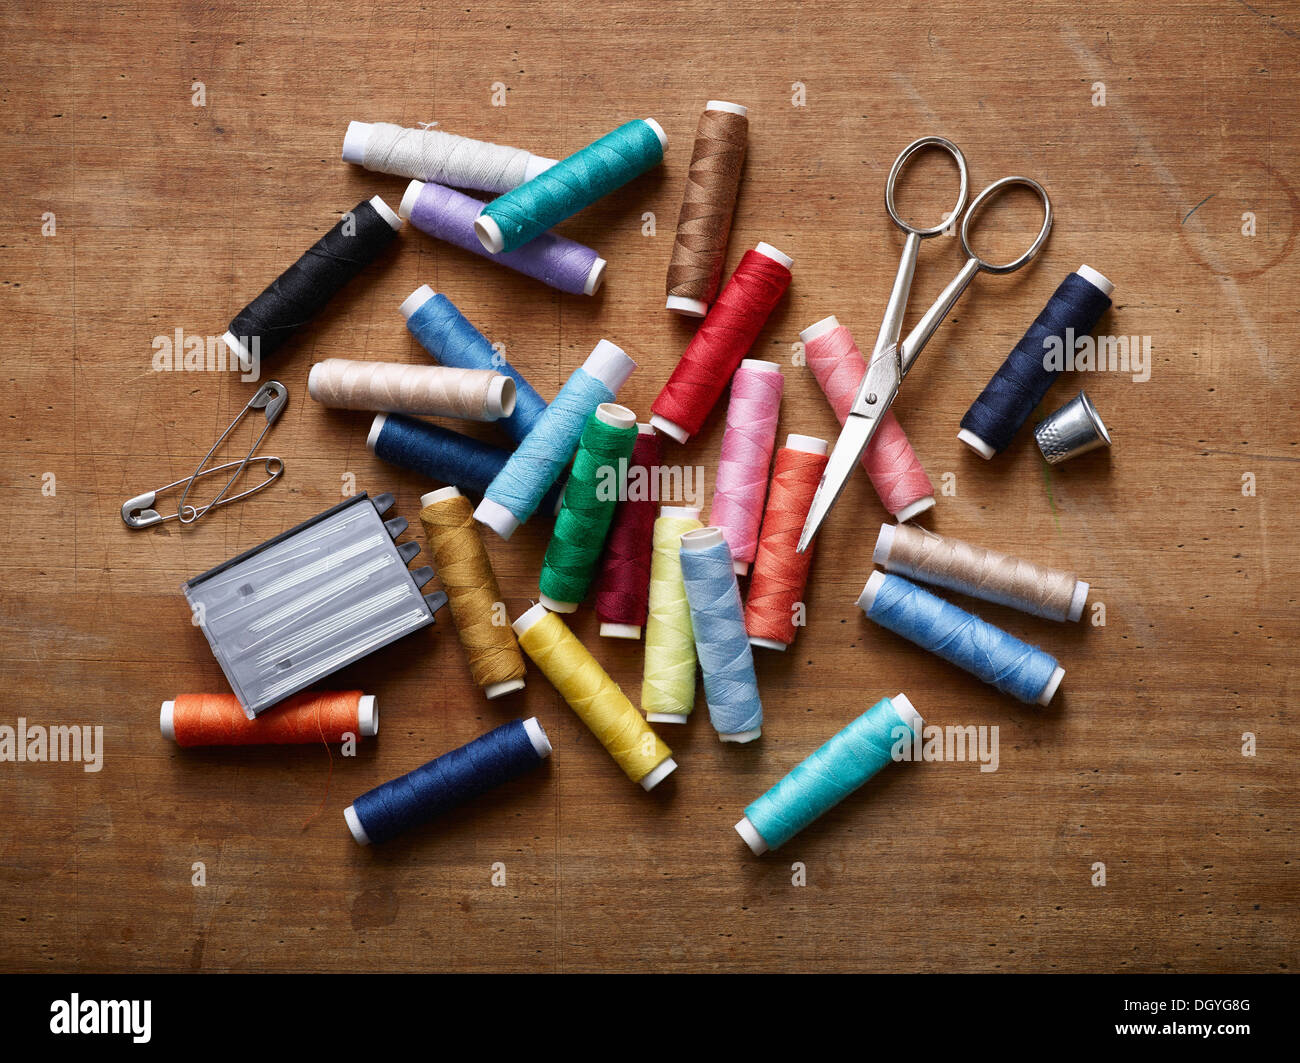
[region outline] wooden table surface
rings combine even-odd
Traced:
[[[1282,971],[1296,967],[1297,476],[1296,261],[1300,9],[1295,4],[879,5],[844,3],[403,4],[99,5],[49,0],[4,6],[0,140],[4,225],[0,296],[6,385],[0,679],[13,697],[0,723],[103,725],[102,771],[67,763],[0,763],[0,968],[15,970],[1032,971]],[[855,605],[883,509],[859,474],[821,537],[809,594],[810,624],[787,654],[760,653],[764,737],[745,748],[719,744],[701,708],[685,727],[661,729],[681,768],[651,795],[630,784],[535,668],[521,697],[488,704],[472,684],[449,615],[327,682],[380,695],[382,734],[349,760],[315,747],[181,751],[158,735],[160,701],[226,686],[178,588],[184,580],[361,490],[393,493],[410,521],[430,484],[367,453],[368,414],[324,410],[306,396],[307,369],[326,356],[425,362],[396,307],[421,282],[447,293],[549,398],[603,335],[641,363],[620,398],[644,416],[693,328],[662,309],[665,272],[698,112],[710,97],[751,107],[750,149],[727,264],[762,239],[795,256],[793,286],[753,349],[786,370],[781,431],[832,435],[834,418],[795,347],[799,330],[831,312],[870,343],[902,242],[881,208],[882,182],[898,149],[921,134],[947,134],[965,149],[975,189],[1008,172],[1035,175],[1052,193],[1057,225],[1039,262],[1013,277],[980,276],[909,378],[895,407],[932,479],[948,488],[926,526],[1078,572],[1105,608],[1105,624],[1059,625],[988,605],[980,614],[1060,657],[1068,677],[1050,709],[1025,707],[865,620]],[[220,336],[235,312],[363,196],[399,201],[405,182],[339,161],[349,119],[420,123],[561,157],[628,119],[655,115],[671,138],[665,164],[561,227],[609,259],[608,284],[595,299],[563,295],[411,230],[266,368],[292,395],[265,448],[288,464],[281,484],[184,529],[127,530],[117,513],[124,498],[186,475],[253,390],[230,372],[154,372],[155,336]],[[1117,283],[1102,333],[1150,338],[1150,379],[1097,371],[1058,382],[1040,416],[1086,386],[1115,438],[1113,450],[1048,468],[1025,430],[1003,456],[986,464],[954,439],[961,415],[1064,275],[1086,261]],[[754,858],[731,828],[746,804],[877,698],[903,690],[931,724],[999,727],[1000,764],[896,764],[775,854]],[[357,794],[518,715],[538,714],[556,745],[550,765],[441,821],[374,850],[353,843],[340,813]],[[513,614],[533,595],[548,528],[540,519],[491,552]],[[589,607],[574,627],[636,701],[642,645],[600,639]],[[959,266],[957,241],[937,239],[922,254],[913,317]],[[1012,199],[990,217],[989,250],[1010,250],[1036,224],[1031,205]],[[714,473],[721,415],[677,459]],[[946,199],[942,166],[915,184],[918,206]]]

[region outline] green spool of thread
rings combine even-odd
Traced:
[[[487,203],[475,221],[475,231],[486,250],[491,253],[511,252],[660,163],[667,145],[666,134],[658,123],[649,118],[633,120],[619,127],[521,185]]]
[[[589,417],[583,429],[562,504],[543,563],[539,584],[541,603],[554,612],[574,612],[589,590],[612,518],[623,490],[626,473],[638,432],[633,411],[614,403],[601,403]]]

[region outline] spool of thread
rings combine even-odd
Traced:
[[[490,700],[524,688],[525,665],[512,631],[503,621],[504,607],[498,583],[469,502],[456,487],[447,487],[422,495],[420,516],[435,568],[445,590],[461,644],[465,650],[475,682]]]
[[[619,127],[512,190],[501,195],[484,206],[474,226],[483,246],[493,254],[513,251],[662,162],[667,136],[657,122],[650,118],[631,121]]]
[[[890,572],[1058,621],[1079,621],[1089,592],[1089,584],[1064,571],[1048,568],[1016,557],[937,534],[918,527],[882,524],[873,555],[873,562]]]
[[[376,736],[378,729],[377,697],[357,691],[312,691],[294,695],[250,720],[234,694],[183,694],[161,704],[160,727],[162,736],[183,747],[331,743],[342,742],[350,735],[355,738]]]
[[[819,482],[827,463],[828,441],[814,437],[791,434],[777,454],[745,611],[745,626],[752,646],[783,650],[794,642],[796,636],[795,611],[802,602],[813,555],[813,544],[802,554],[796,548]]]
[[[552,232],[543,233],[516,250],[495,255],[487,251],[475,232],[474,223],[484,204],[479,200],[439,184],[414,180],[409,185],[399,207],[399,215],[424,233],[509,268],[558,290],[575,294],[594,295],[603,284],[607,262],[591,248]]]
[[[406,320],[408,330],[427,352],[442,365],[466,369],[495,371],[510,378],[515,385],[516,401],[514,410],[501,425],[516,443],[521,442],[533,428],[547,407],[546,402],[519,371],[495,350],[486,338],[444,294],[436,293],[427,285],[422,285],[403,301],[400,308]]]
[[[534,155],[524,150],[472,139],[433,129],[410,129],[388,123],[349,122],[342,150],[342,160],[382,173],[498,193],[517,187],[554,165],[556,160]]]
[[[861,462],[885,508],[901,523],[935,506],[934,488],[891,409],[886,412],[861,458]],[[844,424],[868,365],[848,330],[832,315],[801,331],[807,365],[813,372],[839,423]]]
[[[222,339],[246,366],[254,360],[254,350],[259,360],[275,352],[320,311],[351,280],[392,243],[403,222],[378,195],[358,204],[232,320]]]
[[[514,621],[514,630],[523,649],[611,755],[629,778],[649,791],[676,768],[671,752],[648,725],[617,685],[559,617],[538,603]]]
[[[1089,335],[1110,304],[1114,285],[1101,273],[1084,265],[1063,280],[1037,318],[963,417],[958,437],[986,460],[1005,449],[1042,399],[1061,371],[1044,366],[1054,343],[1063,355],[1073,354],[1075,341]]]
[[[703,528],[698,507],[663,506],[653,528],[651,572],[648,594],[648,615],[645,628],[645,656],[641,705],[650,723],[684,723],[693,709],[696,689],[696,654],[689,603],[686,596],[681,563],[681,539],[684,534]]]
[[[697,657],[700,663],[711,722],[723,742],[744,743],[752,741],[761,735],[762,711],[750,644],[746,633],[742,603],[730,552],[720,529],[710,527],[685,533],[681,538],[681,562]]]
[[[539,601],[553,612],[568,613],[576,610],[590,588],[616,506],[625,491],[625,471],[637,437],[635,415],[624,406],[604,402],[590,415],[582,433],[551,538],[543,562],[539,583]]]
[[[650,424],[637,424],[638,431],[629,466],[627,493],[615,510],[606,541],[596,593],[595,610],[601,622],[600,634],[604,637],[638,639],[647,621],[652,548],[656,510],[651,478],[656,476],[661,457],[660,439]]]
[[[1021,701],[1047,706],[1066,673],[1052,656],[919,587],[900,576],[873,572],[857,602],[868,618]]]
[[[582,366],[571,375],[557,396],[488,487],[474,517],[508,540],[521,523],[526,522],[555,483],[575,451],[587,419],[600,404],[611,402],[637,365],[614,343],[602,339]]]
[[[379,411],[449,417],[475,421],[493,421],[511,414],[516,406],[516,385],[510,377],[488,370],[451,368],[443,366],[415,366],[398,363],[360,361],[332,358],[314,364],[308,377],[308,390],[313,399],[330,408]]]
[[[710,514],[711,525],[722,530],[732,554],[736,573],[744,576],[755,557],[783,389],[783,376],[775,363],[745,358],[734,373]]]
[[[430,423],[395,414],[379,414],[373,421],[367,440],[368,449],[383,461],[411,470],[430,479],[459,487],[462,491],[480,496],[506,465],[511,455],[509,451]],[[563,484],[556,484],[545,496],[540,508],[544,513],[555,514],[559,507]]]
[[[882,699],[823,745],[744,811],[746,816],[734,827],[756,855],[775,850],[851,794],[891,762],[896,744],[910,735],[920,735],[924,722],[905,695]]]
[[[747,144],[748,129],[747,108],[738,104],[716,100],[707,102],[698,125],[667,277],[667,308],[687,316],[703,318],[719,289]]]
[[[344,810],[345,822],[356,841],[363,845],[380,844],[421,823],[425,823],[533,769],[551,754],[551,745],[539,721],[535,718],[511,721],[405,774],[361,795]]]
[[[754,251],[747,251],[652,405],[651,423],[681,444],[698,432],[790,283],[793,259],[767,243],[759,243]]]

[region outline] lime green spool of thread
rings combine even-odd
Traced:
[[[662,162],[667,137],[659,123],[647,118],[627,122],[538,175],[486,204],[475,221],[475,230],[485,249],[492,254],[513,251]]]
[[[584,427],[551,538],[546,552],[539,581],[540,601],[553,612],[572,613],[585,597],[595,577],[602,548],[617,504],[624,491],[627,470],[637,435],[635,416],[628,408],[614,403],[601,403],[589,417]]]
[[[702,528],[699,508],[663,506],[654,526],[647,624],[645,628],[645,657],[641,707],[650,723],[684,723],[694,707],[696,687],[696,654],[690,610],[685,589],[680,558],[681,535]]]

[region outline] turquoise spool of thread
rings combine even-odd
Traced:
[[[561,508],[545,555],[539,581],[539,601],[553,612],[568,613],[575,611],[589,591],[613,516],[625,486],[626,471],[637,436],[635,414],[624,406],[604,402],[587,419],[565,489]]]
[[[868,618],[965,670],[997,688],[1029,704],[1048,705],[1066,673],[1052,656],[899,576],[874,571],[857,602]]]
[[[485,249],[493,254],[514,250],[662,162],[668,139],[659,123],[650,118],[633,120],[615,129],[531,179],[486,204],[475,221],[475,230]]]
[[[745,815],[734,827],[757,856],[779,847],[864,784],[895,758],[894,750],[905,740],[910,746],[913,736],[920,734],[924,721],[903,693],[881,700],[824,744],[745,810]]]

